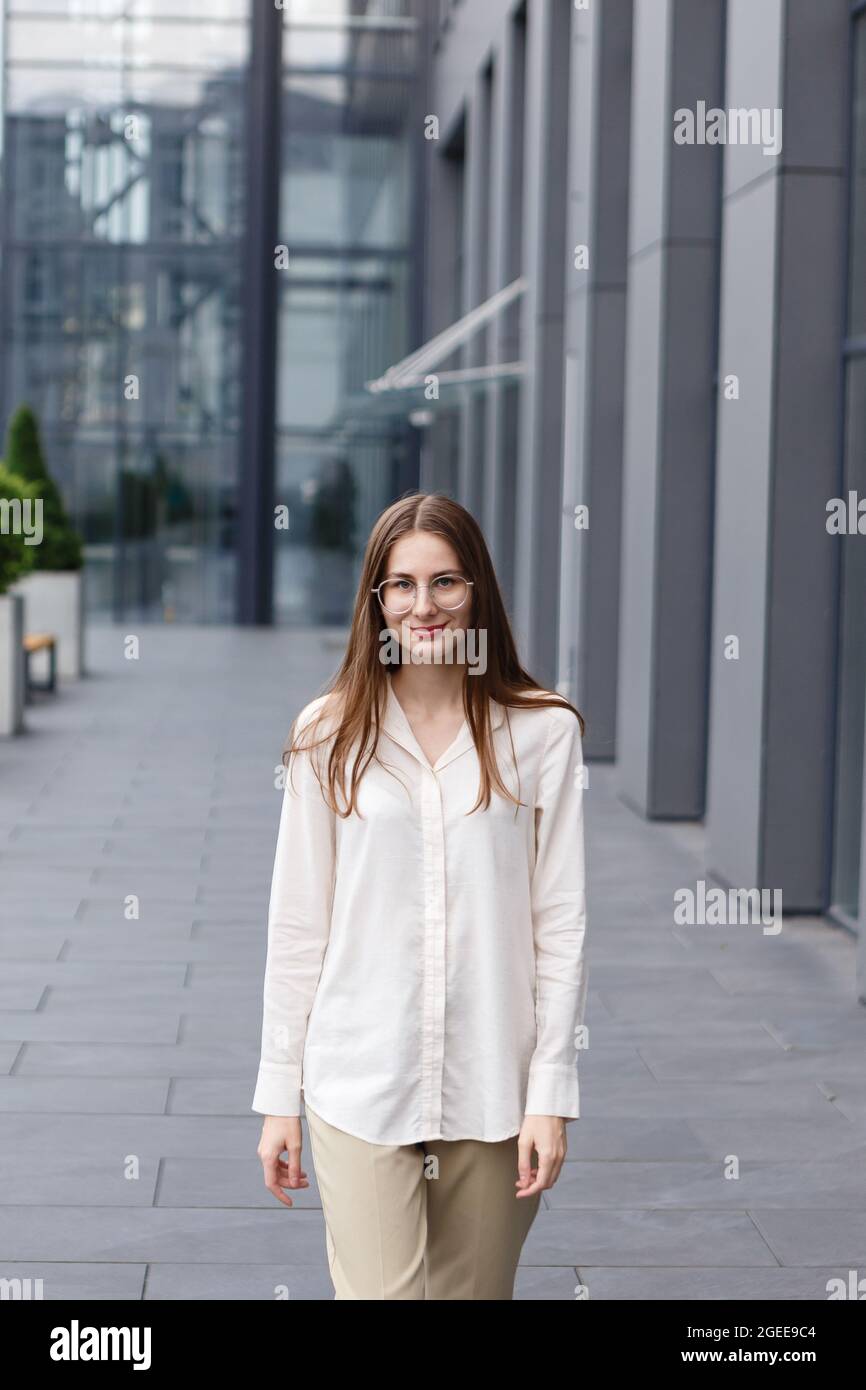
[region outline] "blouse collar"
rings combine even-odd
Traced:
[[[475,746],[468,720],[465,718],[453,742],[440,756],[436,763],[431,765],[416,738],[406,715],[394,692],[391,678],[388,677],[387,694],[382,726],[382,731],[429,769],[437,771]],[[491,698],[491,728],[496,730],[504,721],[504,707]]]

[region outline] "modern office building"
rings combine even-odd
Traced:
[[[24,397],[38,408],[52,461],[88,541],[90,605],[121,615],[239,622],[345,622],[362,542],[378,509],[409,486],[447,489],[483,521],[529,668],[573,698],[587,717],[586,757],[616,762],[621,795],[643,816],[706,821],[709,877],[735,888],[782,889],[785,912],[828,913],[852,932],[865,920],[866,537],[857,528],[866,432],[866,4],[861,0],[368,0],[212,0],[4,0],[0,396],[3,417]],[[832,498],[845,500],[847,527],[831,522]],[[279,505],[289,508],[287,531],[272,524]]]
[[[460,405],[433,404],[422,454],[422,484],[452,489],[484,519],[530,668],[572,696],[586,715],[588,757],[616,760],[620,794],[647,817],[706,819],[709,877],[727,887],[782,889],[785,912],[829,912],[855,932],[866,914],[863,730],[866,707],[865,534],[832,534],[827,503],[864,491],[866,4],[832,0],[456,0],[441,4],[431,46],[428,104],[438,135],[426,143],[429,211],[424,369],[462,383]]]

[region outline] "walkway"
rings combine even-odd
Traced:
[[[331,1299],[318,1192],[314,1182],[285,1210],[265,1191],[255,1150],[262,1121],[250,1108],[258,1058],[268,893],[279,804],[273,773],[292,716],[318,689],[339,659],[340,642],[326,632],[144,627],[137,661],[123,659],[124,628],[103,627],[89,633],[90,678],[28,708],[28,734],[0,745],[0,1276],[43,1279],[44,1298]],[[674,927],[673,892],[704,877],[700,827],[648,825],[616,799],[611,768],[591,766],[588,799],[590,887],[590,1047],[581,1060],[584,1118],[570,1125],[567,1168],[545,1199],[524,1251],[517,1298],[567,1301],[583,1283],[593,1299],[824,1299],[827,1278],[866,1272],[866,1010],[855,1000],[855,944],[821,920],[791,919],[776,937],[752,927]],[[124,901],[138,895],[139,919],[126,920]]]

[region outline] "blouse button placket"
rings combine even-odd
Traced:
[[[445,854],[443,812],[441,789],[436,773],[427,767],[422,781],[421,810],[424,857],[424,951],[422,1049],[422,1106],[424,1138],[437,1138],[440,1133],[442,1113],[442,1089],[444,1054],[446,913],[445,908]]]

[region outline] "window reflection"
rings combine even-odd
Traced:
[[[289,506],[291,527],[277,536],[274,583],[276,613],[282,622],[348,622],[360,550],[375,516],[394,497],[405,474],[408,441],[405,421],[368,417],[361,406],[365,384],[408,353],[411,178],[409,134],[416,35],[403,21],[403,6],[377,7],[377,18],[350,14],[350,6],[288,3],[283,58],[285,76],[280,228],[291,262],[280,278],[278,372],[277,500]]]
[[[240,309],[244,95],[249,39],[247,4],[86,0],[54,3],[9,5],[6,30],[4,183],[9,239],[5,245],[3,403],[5,414],[27,399],[39,414],[48,457],[87,545],[87,600],[91,610],[150,618],[231,621],[234,615],[234,537],[227,525],[236,505],[240,403]]]

